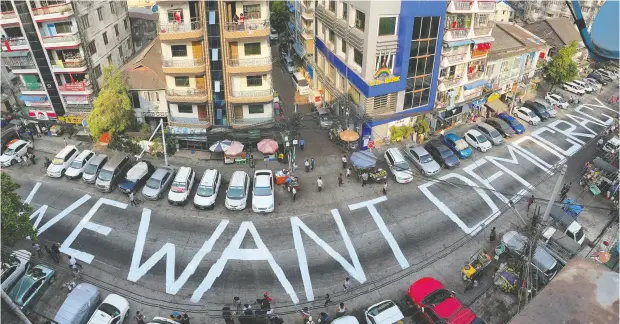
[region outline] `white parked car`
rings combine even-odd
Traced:
[[[10,254],[6,260],[2,260],[1,267],[1,275],[2,281],[1,286],[4,290],[8,292],[12,285],[17,282],[20,277],[31,267],[30,261],[31,253],[25,250],[17,250]]]
[[[413,180],[413,176],[412,171],[409,165],[401,151],[397,148],[389,148],[384,154],[388,166],[394,177],[394,180],[398,183],[408,183]]]
[[[183,205],[188,201],[191,190],[193,186],[195,177],[195,173],[193,169],[189,167],[181,167],[177,173],[172,183],[170,190],[168,194],[168,203],[173,204]]]
[[[230,210],[241,210],[245,209],[247,202],[248,193],[250,185],[250,180],[249,176],[246,172],[242,171],[235,171],[232,176],[226,193],[225,206]]]
[[[386,300],[368,307],[365,311],[365,319],[367,324],[390,324],[397,323],[405,318],[404,317],[397,304],[390,300]]]
[[[465,133],[464,138],[469,145],[481,152],[486,152],[492,148],[492,143],[479,131],[475,129],[470,129]]]
[[[273,28],[271,28],[271,32],[269,36],[269,39],[272,41],[277,41],[279,39],[279,35],[277,31]]]
[[[65,176],[70,179],[76,179],[82,176],[82,173],[86,167],[88,163],[95,155],[95,153],[89,150],[84,150],[77,156],[66,171]]]
[[[580,87],[587,93],[591,93],[594,89],[587,83],[583,81],[579,80],[575,80],[570,83],[572,83]]]
[[[273,212],[275,206],[274,183],[273,174],[271,170],[256,170],[254,176],[252,198],[252,211],[259,213],[264,213]]]
[[[532,125],[536,125],[540,123],[540,119],[531,109],[524,107],[517,107],[513,112],[514,116],[523,120],[527,122]]]
[[[124,320],[128,319],[130,315],[129,313],[130,309],[128,301],[124,298],[115,294],[109,294],[95,311],[89,320],[87,324],[120,324],[124,322]]]
[[[63,176],[74,160],[79,154],[79,150],[73,145],[68,145],[59,152],[52,161],[52,163],[48,166],[47,171],[47,176],[52,177],[59,178]]]
[[[548,92],[545,97],[545,101],[551,104],[552,105],[556,105],[560,107],[560,108],[567,109],[568,107],[568,102],[565,101],[560,95],[551,93]]]
[[[571,82],[567,82],[567,83],[562,84],[561,88],[569,92],[580,95],[584,95],[586,92],[584,89],[577,85]]]
[[[212,169],[206,169],[200,181],[195,194],[193,202],[194,206],[199,209],[206,209],[214,207],[218,192],[222,181],[221,180],[222,177],[220,172],[216,170]]]
[[[21,159],[28,151],[28,149],[33,147],[33,143],[22,140],[18,140],[10,145],[4,153],[0,158],[0,162],[3,167],[6,167],[18,163]]]
[[[592,78],[584,78],[583,81],[593,88],[595,90],[599,90],[604,86],[596,80]]]

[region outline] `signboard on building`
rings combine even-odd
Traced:
[[[394,76],[392,73],[393,64],[394,64],[395,53],[387,52],[389,53],[382,53],[377,56],[376,73],[375,71],[374,79],[368,82],[369,86],[374,86],[396,82],[400,82],[400,76]]]

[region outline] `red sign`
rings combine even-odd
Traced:
[[[84,91],[86,87],[86,84],[84,83],[68,83],[61,87],[62,90],[69,91]]]
[[[373,140],[369,140],[367,146],[367,147],[371,149],[375,147],[375,144]]]

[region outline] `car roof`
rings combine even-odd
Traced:
[[[390,148],[386,151],[389,152],[391,152],[390,153],[394,159],[398,159],[397,158],[404,160],[404,155],[403,157],[401,150],[397,148]]]
[[[89,150],[85,150],[81,152],[76,158],[76,160],[82,160],[88,155],[93,152]]]
[[[215,179],[217,174],[217,170],[213,169],[208,169],[204,172],[199,185],[203,185],[207,186],[212,185],[215,183]]]
[[[117,307],[121,307],[128,306],[128,301],[123,297],[116,294],[110,294],[104,299],[103,303],[104,302]]]
[[[25,144],[23,143],[27,143],[26,141],[22,140],[18,140],[12,144],[7,148],[12,149],[13,149],[20,145]]]
[[[485,122],[480,122],[476,125],[479,127],[489,130],[489,131],[494,130],[496,129],[491,125]]]
[[[466,133],[470,133],[475,136],[482,136],[482,133],[479,131],[475,129],[471,129],[466,132]]]
[[[428,154],[428,152],[424,147],[412,144],[409,144],[406,146],[408,150],[411,150],[415,152],[419,155],[424,155]]]
[[[528,108],[530,107],[520,106],[522,107],[518,107],[517,109],[521,109],[526,111],[530,111],[532,110]]]
[[[176,179],[183,179],[187,178],[191,171],[192,171],[191,167],[180,167],[175,178]]]
[[[246,178],[247,173],[243,171],[235,171],[231,177],[230,181],[229,186],[240,187],[244,186],[245,176]]]
[[[73,149],[77,150],[77,147],[73,145],[66,145],[61,151],[57,153],[56,157],[61,157],[63,158]]]
[[[102,154],[98,154],[89,161],[89,164],[93,164],[97,165],[102,163],[105,158],[106,160],[107,156],[108,155]]]
[[[453,133],[447,133],[449,134],[445,134],[445,137],[451,140],[455,141],[461,138],[457,135]]]
[[[155,179],[159,179],[159,180],[163,179],[164,175],[168,173],[172,173],[172,170],[168,168],[158,168],[152,175],[151,177]]]
[[[416,302],[420,302],[426,297],[435,291],[444,288],[444,285],[439,281],[433,278],[429,277],[425,277],[416,281],[410,285],[408,292],[410,298]]]
[[[270,182],[270,178],[269,175],[265,174],[257,174],[255,178],[255,187],[269,187],[271,186]]]

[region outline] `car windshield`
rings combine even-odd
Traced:
[[[120,310],[117,308],[109,304],[105,303],[104,303],[100,305],[99,310],[104,313],[110,316],[111,317],[115,317],[120,315]]]
[[[495,138],[496,137],[500,137],[499,131],[498,133],[497,131],[493,129],[494,130],[490,130],[489,133],[491,136],[491,137]]]
[[[559,103],[563,103],[564,101],[562,100],[564,99],[558,96],[552,96],[552,98],[556,99]]]
[[[256,187],[254,191],[254,194],[257,196],[271,196],[272,194],[271,188],[269,187]]]
[[[444,148],[444,149],[440,151],[440,155],[444,158],[451,157],[449,156],[454,155],[451,153],[453,152],[446,148]]]
[[[112,179],[113,173],[112,171],[106,170],[101,170],[98,176],[99,179],[104,181],[108,181]]]
[[[487,138],[481,135],[477,136],[476,135],[477,140],[479,143],[483,143],[487,142]]]
[[[52,162],[53,165],[62,165],[64,164],[64,160],[61,158],[55,158]]]
[[[405,162],[399,162],[394,164],[395,168],[395,169],[399,171],[406,171],[410,170],[410,166]]]
[[[79,169],[82,167],[83,163],[83,161],[74,160],[71,165],[70,167],[72,168]]]
[[[244,187],[229,187],[227,194],[227,197],[231,199],[243,199],[245,196],[245,192]]]
[[[151,189],[159,189],[160,187],[160,180],[158,179],[151,178],[146,182],[145,186]]]
[[[530,117],[534,117],[537,115],[531,111],[529,111],[528,114]]]
[[[4,154],[4,155],[9,156],[13,156],[15,152],[13,148],[10,148],[6,150]]]
[[[93,164],[88,164],[85,169],[84,172],[84,173],[89,174],[93,174],[95,173],[97,169],[97,165]]]
[[[451,297],[452,297],[452,293],[449,291],[445,289],[440,289],[435,291],[423,299],[422,303],[426,305],[433,306],[438,304],[442,302]]]
[[[395,306],[395,304],[391,301],[387,301],[383,303],[372,308],[368,310],[368,314],[373,316],[377,316],[378,314]]]
[[[426,155],[421,155],[420,158],[420,162],[422,163],[426,163],[433,162],[433,158],[428,154],[424,154]]]
[[[214,190],[212,186],[203,185],[199,185],[201,186],[198,186],[196,194],[199,196],[204,197],[209,197],[213,195],[214,194]]]

